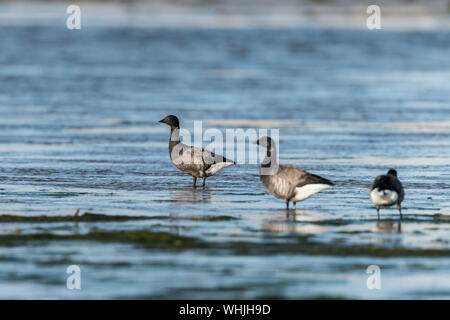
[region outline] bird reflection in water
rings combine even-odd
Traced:
[[[191,189],[187,189],[185,190],[179,190],[171,192],[170,197],[171,201],[171,205],[189,205],[202,203],[204,201],[208,201],[212,199],[212,197],[210,193],[203,190]]]
[[[377,221],[375,225],[375,228],[376,232],[388,234],[393,234],[400,233],[402,232],[401,225],[401,221],[399,220],[398,222],[390,221]]]
[[[297,210],[293,213],[292,211],[288,214],[285,212],[289,210],[277,210],[281,213],[278,218],[274,220],[274,219],[265,222],[262,227],[262,230],[268,232],[296,233],[317,234],[324,232],[326,228],[323,226],[313,224],[308,222],[317,220],[317,218],[313,218],[318,215],[320,216],[322,215],[317,212],[306,210]]]

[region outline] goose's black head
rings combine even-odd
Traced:
[[[387,174],[391,174],[392,175],[397,176],[397,171],[393,169],[389,169],[389,172],[388,170]]]
[[[179,128],[179,121],[177,117],[173,115],[168,115],[163,119],[158,122],[164,123],[168,125],[172,128]]]
[[[263,136],[265,137],[262,137],[258,140],[254,142],[256,144],[266,148],[269,150],[270,150],[274,147],[275,147],[273,143],[271,138],[267,136]]]

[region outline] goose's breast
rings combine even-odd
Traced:
[[[278,198],[283,199],[289,199],[293,193],[294,189],[289,181],[275,175],[270,176],[261,176],[261,182],[266,191],[272,195]]]

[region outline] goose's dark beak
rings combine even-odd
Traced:
[[[160,119],[162,120],[159,120],[160,123],[164,123],[164,119]]]
[[[254,141],[251,143],[259,145],[259,141],[257,140],[258,141]]]

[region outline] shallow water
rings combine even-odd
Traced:
[[[159,216],[150,220],[79,222],[1,222],[0,230],[0,298],[390,298],[450,298],[450,202],[449,197],[450,157],[450,38],[448,32],[377,32],[337,29],[227,29],[87,28],[75,33],[54,27],[1,27],[0,32],[0,159],[0,214],[28,216],[49,215],[73,215],[76,210],[112,215]],[[167,146],[169,129],[156,121],[168,114],[178,114],[184,127],[192,130],[193,120],[203,120],[203,128],[280,128],[280,161],[296,164],[335,182],[336,186],[298,204],[296,216],[287,217],[283,202],[265,193],[259,182],[257,165],[238,164],[207,180],[207,188],[191,189],[192,178],[179,173],[169,161]],[[36,240],[3,242],[8,236],[33,234],[84,235],[92,231],[143,230],[197,238],[209,246],[204,248],[186,247],[179,249],[149,248],[136,243],[72,240]],[[403,221],[400,226],[395,208],[381,209],[382,221],[378,222],[367,192],[374,177],[395,166],[406,190]],[[82,269],[82,291],[66,290],[66,268],[73,263]],[[368,290],[366,268],[374,263],[382,269],[381,290]]]

